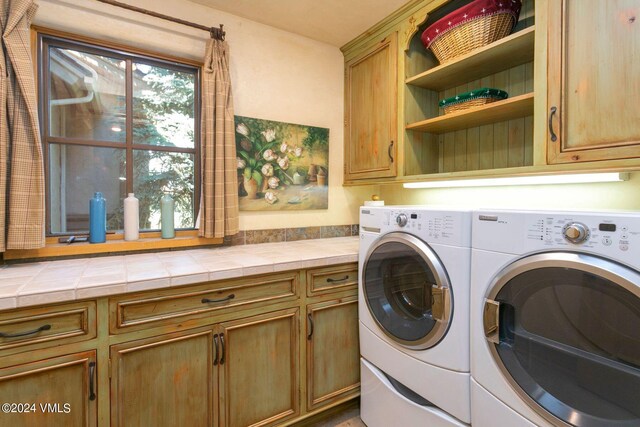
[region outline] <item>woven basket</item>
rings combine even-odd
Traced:
[[[478,48],[489,44],[510,34],[515,24],[514,17],[508,13],[501,13],[492,15],[479,17],[471,20],[445,33],[431,44],[430,48],[440,63],[445,63],[474,50]]]
[[[444,113],[447,114],[468,109],[495,102],[501,100],[494,98],[479,98],[471,100],[443,107]]]
[[[480,106],[502,100],[508,98],[508,93],[502,90],[484,87],[456,95],[456,96],[444,99],[439,102],[439,106],[443,109],[445,114],[448,114]]]

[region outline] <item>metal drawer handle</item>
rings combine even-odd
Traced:
[[[3,338],[12,338],[26,336],[38,333],[42,331],[48,330],[52,329],[50,324],[45,324],[34,330],[24,332],[12,333],[6,333],[0,332],[0,337]]]
[[[213,364],[214,366],[218,364],[218,359],[219,355],[218,350],[218,335],[216,334],[213,336],[215,353]]]
[[[390,159],[391,163],[395,162],[394,161],[392,150],[394,145],[394,141],[392,140],[388,148],[388,155]]]
[[[347,280],[349,277],[349,275],[347,275],[342,278],[337,279],[331,278],[327,278],[326,281],[330,283],[339,282]]]
[[[224,333],[221,333],[220,336],[221,348],[221,352],[220,365],[224,364],[225,360],[226,350],[225,346]]]
[[[96,399],[95,388],[95,370],[96,362],[90,362],[89,365],[89,400],[92,401]]]
[[[552,138],[550,138],[552,142],[556,142],[557,141],[557,137],[554,131],[553,126],[553,122],[552,120],[557,111],[557,109],[554,105],[552,108],[551,106],[548,124],[549,130],[551,137]]]
[[[307,317],[309,322],[309,332],[306,339],[311,340],[313,333],[314,329],[313,318],[312,320],[312,315],[310,312]]]
[[[230,295],[224,298],[218,299],[212,299],[204,298],[200,301],[204,304],[209,303],[214,303],[225,302],[233,299],[235,296],[234,294],[230,294]]]

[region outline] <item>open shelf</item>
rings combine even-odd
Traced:
[[[464,129],[527,116],[533,114],[533,105],[534,97],[532,92],[522,95],[495,102],[479,107],[436,117],[407,125],[405,129],[410,130],[426,132],[437,134]]]
[[[439,91],[495,73],[534,60],[534,25],[462,56],[451,62],[446,63],[407,79],[406,84],[417,86]]]

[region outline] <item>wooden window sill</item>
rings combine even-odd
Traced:
[[[172,239],[162,239],[159,232],[141,233],[141,239],[134,241],[123,241],[123,234],[108,235],[105,243],[94,244],[86,242],[68,244],[64,243],[58,243],[58,237],[47,237],[45,248],[23,250],[7,250],[3,255],[3,260],[15,260],[37,258],[47,258],[112,253],[124,253],[134,251],[145,251],[215,245],[222,244],[223,238],[202,238],[197,236],[197,231],[193,230],[176,232],[176,237]]]

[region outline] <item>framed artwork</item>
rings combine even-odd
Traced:
[[[329,129],[239,116],[235,116],[238,181],[239,185],[239,207],[241,211],[268,211],[328,209],[328,189]]]

